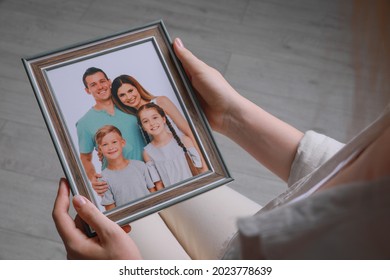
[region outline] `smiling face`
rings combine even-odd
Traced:
[[[97,103],[100,102],[108,100],[111,98],[111,81],[105,77],[104,73],[100,72],[98,72],[88,76],[85,78],[85,82],[87,86],[85,90],[87,93],[92,95]]]
[[[145,103],[145,102],[141,97],[141,96],[136,87],[128,83],[123,83],[118,89],[118,97],[121,102],[125,105],[134,108],[138,109],[139,107]]]
[[[106,135],[102,137],[98,144],[99,148],[103,155],[108,161],[111,160],[116,159],[122,156],[122,151],[125,145],[125,141],[117,132],[113,131],[106,134]]]
[[[153,136],[154,135],[158,135],[163,131],[165,130],[165,124],[166,122],[165,117],[163,117],[159,114],[157,110],[153,108],[149,108],[151,109],[145,109],[140,112],[139,113],[139,118],[142,126],[145,131],[149,134]]]

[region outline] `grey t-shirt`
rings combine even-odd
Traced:
[[[149,194],[148,189],[153,188],[154,186],[146,166],[144,162],[136,160],[131,160],[125,168],[121,170],[111,170],[107,168],[102,171],[103,178],[108,184],[109,188],[104,195],[101,202],[102,205],[109,205],[114,203],[119,206],[143,197]]]
[[[150,157],[151,161],[147,162],[147,165],[151,174],[155,174],[155,170],[157,170],[158,175],[152,175],[155,182],[156,180],[154,177],[158,176],[163,182],[166,188],[167,187],[184,180],[189,178],[193,176],[189,167],[182,148],[179,146],[173,137],[170,142],[164,146],[159,147],[155,147],[151,142],[144,148],[147,153]],[[196,167],[201,167],[201,162],[200,157],[197,150],[193,147],[187,149],[190,156]]]

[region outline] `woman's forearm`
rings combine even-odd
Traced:
[[[285,181],[287,181],[290,171],[292,162],[294,158],[299,143],[303,136],[303,133],[260,108],[255,104],[241,96],[237,96],[235,102],[225,119],[225,126],[222,133],[233,140],[243,148],[262,164],[275,174]]]

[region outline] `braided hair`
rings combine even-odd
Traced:
[[[149,109],[155,109],[160,116],[164,118],[169,129],[177,143],[183,150],[184,153],[187,153],[187,149],[182,142],[180,138],[177,134],[176,131],[172,125],[171,121],[167,118],[165,111],[159,106],[158,105],[151,102],[150,102],[141,106],[137,111],[137,116],[138,124],[140,128],[147,143],[150,143],[151,141],[149,134],[143,129],[140,117],[140,113],[142,110]]]

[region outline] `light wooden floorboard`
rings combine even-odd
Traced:
[[[59,180],[63,172],[20,59],[142,25],[162,18],[172,38],[181,37],[188,48],[205,61],[222,72],[239,92],[272,113],[302,130],[314,129],[345,142],[376,117],[384,106],[383,102],[373,101],[369,96],[359,102],[371,104],[364,114],[355,115],[354,75],[350,55],[349,11],[346,5],[349,1],[329,0],[218,0],[214,1],[204,0],[140,0],[128,1],[88,0],[84,1],[42,0],[1,0],[0,5],[0,220],[0,259],[65,259],[65,251],[51,219],[51,211]],[[216,134],[216,141],[235,180],[230,186],[263,205],[286,188],[285,184],[259,164],[249,155],[228,139]]]

